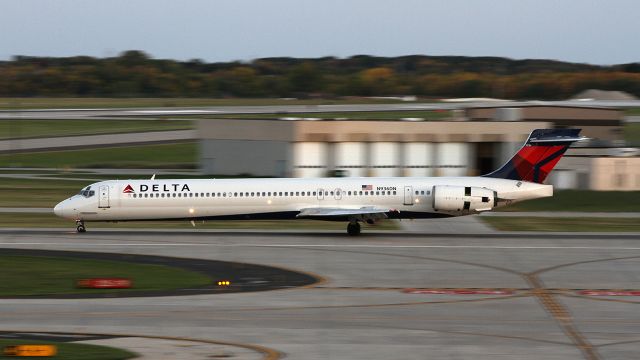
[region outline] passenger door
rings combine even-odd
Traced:
[[[109,186],[107,185],[101,185],[99,188],[99,208],[109,208],[110,206]]]

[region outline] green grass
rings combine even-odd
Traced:
[[[221,99],[207,98],[0,98],[0,109],[32,109],[55,108],[65,109],[74,108],[121,108],[144,107],[183,107],[206,106],[253,106],[276,105],[312,105],[333,104],[400,103],[400,100],[359,98],[334,99],[293,100],[270,98],[242,99],[238,98]]]
[[[3,275],[3,280],[0,284],[0,296],[21,296],[44,295],[90,293],[109,293],[115,291],[108,289],[79,289],[75,287],[76,280],[83,278],[110,277],[122,277],[131,279],[133,283],[133,289],[118,289],[117,292],[129,292],[159,290],[167,290],[203,286],[210,284],[212,280],[203,274],[178,268],[163,265],[141,264],[132,262],[86,259],[67,257],[29,256],[0,255],[0,271]]]
[[[501,209],[501,211],[569,211],[592,212],[640,212],[640,191],[600,191],[578,190],[563,190],[561,191],[556,191],[553,197],[531,200],[515,204]]]
[[[151,169],[170,168],[195,168],[197,164],[197,143],[193,142],[185,143],[157,145],[131,146],[77,150],[38,152],[0,155],[0,167],[35,167],[69,169],[78,168],[147,168]]]
[[[625,111],[625,115],[630,116],[636,116],[640,115],[640,108],[631,108],[626,110]]]
[[[88,232],[92,229],[118,229],[122,228],[155,229],[178,229],[190,231],[196,231],[200,229],[231,229],[238,230],[261,229],[286,230],[346,230],[346,222],[330,222],[314,220],[248,220],[226,221],[195,221],[195,228],[187,221],[156,221],[152,222],[138,221],[113,223],[107,222],[86,222]],[[75,230],[75,222],[57,217],[53,214],[43,213],[0,213],[0,227],[61,228],[66,228],[70,230]],[[373,226],[363,225],[363,231],[372,230],[394,230],[399,229],[398,222],[389,220],[380,222]]]
[[[137,355],[128,351],[110,347],[86,344],[80,344],[69,342],[57,342],[14,339],[0,339],[0,348],[4,349],[5,346],[14,345],[55,345],[57,348],[57,354],[54,359],[59,360],[123,360],[135,358]],[[0,352],[0,359],[15,359],[15,357],[3,356],[3,352]]]
[[[155,119],[145,120],[42,120],[20,119],[14,119],[10,120],[0,120],[0,139],[34,138],[41,137],[72,136],[137,132],[194,129],[193,122],[186,120],[159,120]]]
[[[79,190],[91,182],[80,181],[58,180],[22,179],[0,178],[0,207],[46,207],[51,208],[61,201],[79,192]],[[0,215],[0,220],[5,216]]]
[[[624,138],[627,142],[628,144],[638,146],[640,145],[640,123],[628,123],[624,125]]]
[[[481,217],[481,219],[494,228],[501,231],[536,231],[559,232],[640,232],[640,220],[636,218],[565,218],[537,217],[504,217],[492,216],[490,217]]]

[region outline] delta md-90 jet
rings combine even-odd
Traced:
[[[311,219],[346,222],[348,235],[359,235],[361,222],[372,224],[381,219],[415,219],[463,216],[487,211],[519,201],[552,196],[554,187],[542,183],[571,144],[582,139],[579,135],[580,129],[539,129],[533,131],[522,148],[502,167],[486,175],[470,177],[416,177],[306,178],[220,179],[128,180],[113,180],[97,182],[84,188],[77,194],[57,204],[53,210],[56,215],[76,221],[77,232],[86,232],[85,223],[93,221],[118,221],[207,220],[289,219]]]

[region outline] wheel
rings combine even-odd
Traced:
[[[78,225],[77,227],[77,231],[78,233],[82,233],[86,232],[86,227],[85,229],[84,225]]]
[[[348,235],[352,236],[356,236],[360,234],[361,228],[359,223],[349,223],[347,227],[347,231]]]

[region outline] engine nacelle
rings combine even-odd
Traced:
[[[497,192],[486,188],[474,187],[438,185],[433,187],[433,208],[437,211],[452,211],[456,212],[463,211],[477,212],[490,210],[497,204]]]

